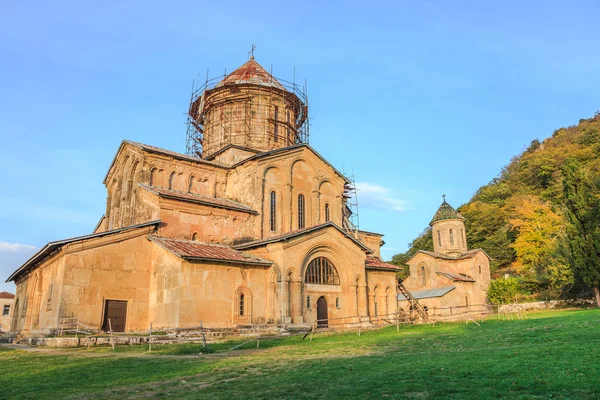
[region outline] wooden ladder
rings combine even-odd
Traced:
[[[412,309],[417,311],[417,312],[423,320],[423,321],[428,323],[430,322],[427,313],[417,300],[404,286],[401,281],[398,281],[398,289],[403,296],[408,300],[410,304]]]

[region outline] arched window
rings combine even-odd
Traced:
[[[437,231],[438,243],[441,248],[442,244],[441,239],[441,234],[439,230]]]
[[[340,283],[338,272],[331,262],[324,257],[319,257],[312,260],[308,265],[305,276],[305,282],[310,284],[333,285],[339,285]]]
[[[188,192],[191,193],[193,188],[193,182],[195,178],[193,175],[191,177],[190,175],[188,186]]]
[[[156,168],[153,168],[150,172],[150,176],[149,185],[152,186],[153,186],[155,182],[154,183],[156,172]]]
[[[199,233],[195,232],[192,235],[192,239],[193,241],[197,241],[198,239],[198,234]]]
[[[454,244],[453,230],[451,228],[449,231],[450,243],[450,245],[453,246]]]
[[[465,306],[468,307],[469,305],[469,301],[468,296],[465,296]]]
[[[305,198],[303,194],[298,195],[298,229],[304,229],[305,227]]]
[[[336,308],[338,308],[339,310],[340,306],[340,299],[338,298],[336,298]]]
[[[171,190],[173,189],[173,183],[175,175],[175,172],[172,172],[169,178],[168,189]]]
[[[420,271],[421,285],[424,286],[426,285],[426,280],[425,267],[423,266],[421,266]]]
[[[244,293],[240,293],[239,298],[239,316],[242,317],[245,315],[245,295]]]
[[[330,220],[330,210],[329,203],[326,203],[325,206],[325,222],[329,222]]]
[[[310,296],[307,296],[306,301],[306,308],[309,309],[311,308],[311,300]]]
[[[480,276],[482,274],[482,270],[481,265],[478,266],[479,274]]]
[[[272,232],[276,231],[276,194],[273,190],[270,194],[270,229]]]
[[[464,248],[465,244],[465,239],[463,229],[461,229],[461,239],[462,245]]]

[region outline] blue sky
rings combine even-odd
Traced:
[[[426,227],[445,192],[451,205],[460,206],[535,138],[545,138],[558,128],[592,116],[600,107],[599,5],[596,1],[411,2],[210,2],[172,1],[159,4],[138,1],[93,3],[56,1],[0,2],[0,249],[0,276],[5,278],[23,261],[48,241],[89,233],[104,212],[106,192],[101,182],[122,139],[130,139],[181,152],[185,150],[185,117],[192,81],[198,74],[217,76],[244,63],[252,43],[256,43],[256,60],[282,79],[291,80],[295,66],[297,80],[307,79],[310,101],[311,145],[337,167],[354,173],[359,186],[360,228],[385,233],[384,258],[405,250],[408,242]],[[14,290],[13,284],[0,284],[0,290]]]

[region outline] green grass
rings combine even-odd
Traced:
[[[241,340],[212,346],[214,353],[200,356],[201,345],[155,346],[152,355],[147,354],[147,347],[119,346],[115,352],[108,348],[36,351],[7,350],[0,346],[0,398],[113,398],[200,398],[257,398],[262,399],[285,398],[303,399],[320,398],[466,398],[561,398],[584,399],[600,398],[600,310],[530,313],[527,319],[507,321],[491,319],[481,324],[448,323],[435,326],[409,326],[397,332],[394,327],[364,333],[359,338],[355,332],[331,335],[315,335],[312,342],[296,337],[261,341],[261,350],[255,351],[255,342],[245,346],[248,350],[226,352]]]

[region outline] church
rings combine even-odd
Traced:
[[[252,58],[225,78],[208,82],[194,92],[188,113],[187,152],[183,154],[128,140],[122,142],[103,181],[107,191],[106,210],[92,234],[50,242],[7,278],[17,286],[10,330],[24,336],[56,332],[62,318],[74,318],[91,329],[130,332],[147,331],[152,322],[154,330],[196,327],[231,327],[255,324],[317,324],[322,327],[350,325],[359,322],[373,323],[397,312],[396,272],[400,269],[381,260],[382,234],[358,230],[353,223],[349,199],[353,183],[308,144],[308,108],[306,96],[293,84],[276,79]]]
[[[487,303],[487,292],[490,282],[489,256],[481,249],[468,250],[467,245],[465,225],[465,218],[446,201],[444,195],[444,200],[430,222],[434,251],[418,250],[407,262],[410,268],[410,276],[403,281],[403,285],[420,304],[427,309],[430,317],[445,319],[463,318],[466,314],[480,313],[484,311]],[[398,294],[399,306],[406,312],[410,307],[407,300],[402,294]]]

